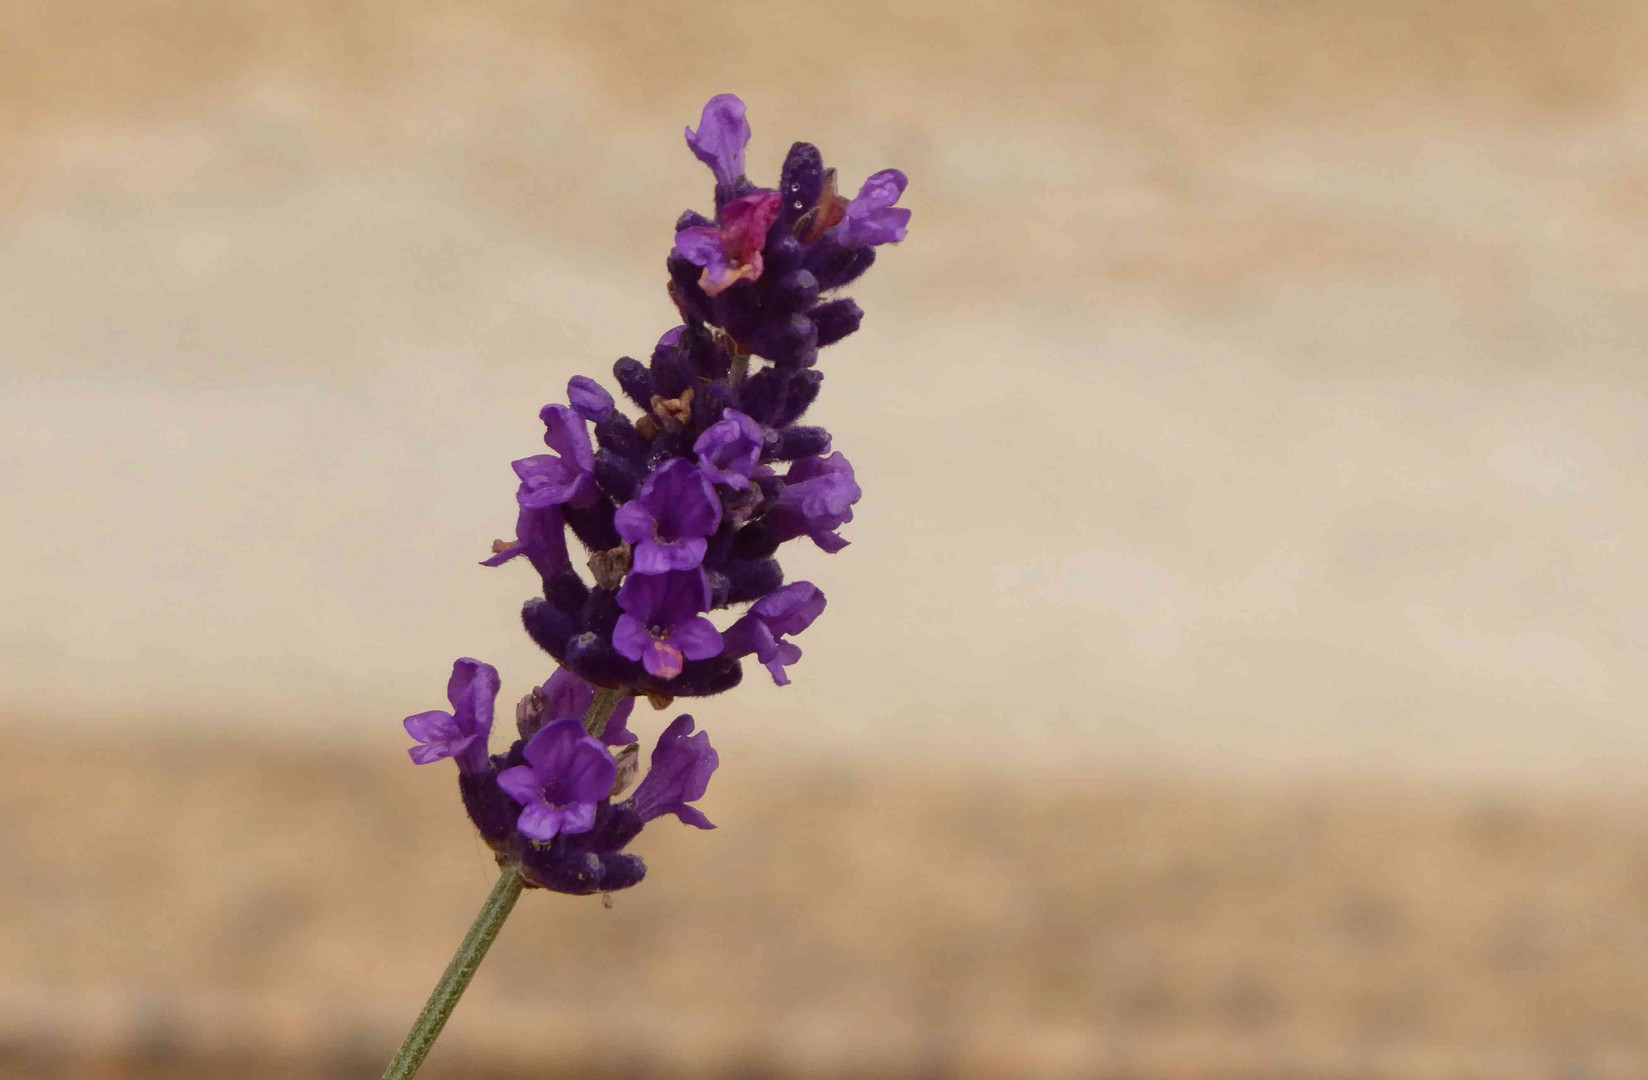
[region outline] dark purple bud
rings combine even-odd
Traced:
[[[634,462],[604,449],[597,453],[593,475],[597,484],[602,491],[618,503],[627,502],[635,497],[642,481],[642,470]]]
[[[737,686],[742,679],[742,668],[738,660],[717,655],[705,660],[687,660],[679,676],[669,680],[645,675],[634,685],[643,692],[653,692],[672,697],[689,697],[710,696],[724,692]]]
[[[529,636],[537,645],[559,661],[566,662],[569,639],[580,631],[580,627],[575,614],[541,598],[531,598],[523,605],[522,622]],[[578,673],[598,683],[598,678],[579,668]]]
[[[806,317],[797,313],[787,319],[766,324],[749,337],[748,344],[751,352],[775,362],[800,367],[810,367],[816,362],[817,344],[817,327]]]
[[[493,721],[495,702],[500,686],[499,675],[493,666],[463,657],[454,663],[447,689],[447,697],[453,712],[431,711],[407,717],[403,722],[404,729],[420,744],[409,749],[409,755],[414,763],[422,765],[453,757],[461,773],[482,773],[488,770],[487,743]]]
[[[599,686],[618,687],[638,684],[644,674],[640,665],[622,657],[612,646],[610,633],[602,634],[595,631],[586,631],[572,635],[566,644],[561,658],[565,665],[582,678]]]
[[[677,345],[659,343],[652,355],[650,368],[651,384],[655,395],[668,399],[678,398],[692,383],[692,373],[689,363]]]
[[[824,167],[820,150],[807,142],[796,142],[791,147],[781,168],[780,192],[783,197],[783,221],[787,230],[799,218],[818,204],[824,185]]]
[[[759,560],[769,558],[778,548],[780,541],[775,531],[764,522],[758,521],[742,527],[735,535],[729,551],[730,558],[742,560]]]
[[[812,273],[804,269],[799,269],[786,274],[773,282],[766,295],[767,302],[775,312],[791,313],[805,308],[816,300],[819,293],[818,282]]]
[[[790,373],[782,408],[771,423],[775,426],[789,425],[800,418],[817,398],[824,378],[823,372],[815,367]]]
[[[859,329],[863,316],[863,310],[851,299],[842,298],[819,305],[805,313],[816,322],[818,329],[818,346],[822,348],[837,342]]]
[[[756,600],[779,588],[783,582],[783,572],[779,563],[772,558],[754,560],[729,560],[721,565],[718,572],[727,580],[725,604],[729,605]]]
[[[775,280],[802,269],[805,256],[805,249],[801,243],[784,231],[775,230],[771,236],[763,253],[765,267]]]
[[[803,426],[792,426],[776,431],[775,445],[768,448],[767,458],[771,460],[789,461],[804,457],[827,454],[831,445],[831,437],[828,431],[821,427]]]
[[[826,292],[846,285],[864,273],[875,262],[875,250],[869,247],[850,248],[842,246],[827,236],[807,251],[805,265],[818,279],[820,290]]]
[[[570,895],[589,895],[629,888],[643,879],[647,868],[639,857],[623,853],[621,849],[641,831],[642,823],[638,814],[626,805],[615,807],[605,801],[596,805],[593,827],[587,832],[571,835],[563,833],[548,845],[535,844],[518,839],[511,845],[513,854],[528,885]]]
[[[496,766],[480,773],[470,774],[460,773],[458,778],[461,797],[468,815],[484,840],[495,850],[502,850],[515,832],[515,826],[520,814],[520,806],[497,785]],[[504,759],[495,757],[494,764]]]
[[[738,390],[739,409],[761,424],[776,424],[787,397],[789,381],[798,374],[792,368],[766,367],[745,380]]]
[[[654,391],[650,374],[645,365],[630,357],[623,357],[614,363],[613,373],[621,389],[643,412],[649,412]]]
[[[720,761],[705,732],[693,733],[695,723],[691,714],[683,714],[670,724],[660,736],[651,757],[651,767],[630,801],[642,821],[647,822],[666,814],[674,814],[682,822],[704,830],[715,827],[702,812],[689,804],[703,797]]]
[[[596,425],[595,431],[597,443],[602,449],[631,462],[638,463],[643,460],[647,452],[647,445],[628,418],[615,410],[606,419]]]
[[[567,524],[588,551],[601,551],[616,547],[620,542],[614,523],[615,507],[611,500],[603,498],[586,508],[564,507],[563,512]]]

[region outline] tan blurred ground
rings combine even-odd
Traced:
[[[704,834],[661,821],[640,838],[651,876],[604,911],[598,899],[527,894],[431,1059],[431,1075],[456,1076],[1542,1077],[1637,1077],[1648,1069],[1648,857],[1644,801],[1521,790],[1104,780],[1034,786],[1004,778],[728,760],[705,807],[720,828]],[[6,867],[0,902],[9,931],[0,938],[0,1076],[375,1076],[491,883],[491,859],[458,818],[452,773],[364,753],[211,744],[50,746],[20,741],[11,750],[32,763],[0,792]]]
[[[8,5],[0,83],[0,702],[9,752],[0,770],[0,1076],[374,1076],[490,883],[486,857],[455,815],[448,773],[405,765],[397,718],[434,705],[454,655],[493,660],[514,697],[549,671],[512,623],[526,578],[472,565],[513,522],[509,460],[534,451],[537,407],[669,327],[659,268],[675,214],[708,193],[678,134],[709,94],[735,89],[752,104],[751,174],[770,175],[792,137],[815,140],[850,179],[892,164],[911,174],[912,237],[852,291],[869,312],[864,332],[830,352],[819,410],[866,487],[845,553],[785,560],[831,595],[789,689],[753,685],[693,710],[724,752],[707,834],[656,828],[641,843],[654,877],[615,905],[528,896],[432,1062],[429,1076],[1638,1077],[1648,1072],[1645,611],[1648,287],[1648,6],[1597,1],[752,6],[147,2]]]

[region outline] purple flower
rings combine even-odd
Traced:
[[[905,238],[911,210],[893,207],[907,186],[907,177],[898,169],[888,169],[873,175],[866,180],[858,195],[846,205],[843,219],[829,231],[829,235],[844,247],[860,247],[896,243]]]
[[[520,481],[516,496],[519,507],[516,541],[497,550],[482,565],[495,567],[525,554],[542,576],[547,576],[569,562],[560,507],[587,508],[601,497],[593,475],[594,453],[583,417],[564,405],[546,405],[539,415],[546,427],[544,442],[557,453],[532,456],[511,463]]]
[[[723,202],[730,197],[745,170],[744,151],[751,138],[751,130],[746,118],[746,106],[736,95],[720,94],[710,99],[703,109],[698,131],[686,127],[684,133],[688,146],[699,160],[710,167],[716,178],[718,195]]]
[[[833,531],[853,519],[851,507],[861,496],[861,491],[855,480],[852,467],[843,454],[837,452],[825,457],[807,457],[794,462],[784,480],[785,486],[778,496],[777,505],[769,516],[781,540],[807,534],[823,551],[835,553],[849,544]]]
[[[498,786],[523,806],[516,826],[523,836],[544,843],[559,835],[589,832],[595,823],[596,804],[610,795],[618,771],[610,753],[599,741],[587,735],[578,720],[562,720],[547,726],[525,744],[524,755],[528,764],[503,770],[498,776]]]
[[[709,609],[709,585],[702,568],[655,574],[631,574],[617,594],[617,602],[625,613],[618,618],[613,634],[613,647],[623,656],[642,663],[647,673],[666,681],[680,675],[684,661],[706,659],[718,655],[723,645],[720,633],[701,613]]]
[[[585,376],[574,376],[568,382],[568,397],[573,409],[586,420],[598,423],[612,413],[615,403],[611,395],[595,381]]]
[[[549,679],[520,703],[517,710],[518,725],[523,737],[530,737],[547,725],[570,719],[582,722],[594,699],[596,687],[565,668],[559,668]],[[628,696],[618,703],[599,738],[609,748],[638,742],[638,738],[627,729],[627,721],[633,710],[636,699]]]
[[[800,581],[781,587],[755,603],[747,614],[727,630],[724,636],[724,656],[739,657],[752,653],[767,667],[777,685],[788,685],[790,681],[784,668],[799,661],[803,651],[797,646],[781,639],[786,635],[798,634],[810,626],[827,605],[824,594],[810,582]]]
[[[565,537],[564,524],[559,506],[553,505],[543,509],[521,508],[518,512],[515,542],[495,549],[495,554],[482,562],[483,566],[496,567],[519,556],[526,556],[541,576],[549,576],[568,564],[569,558]]]
[[[403,722],[406,732],[421,744],[408,749],[413,762],[419,765],[454,757],[462,774],[478,774],[487,771],[489,764],[487,748],[500,681],[498,673],[492,666],[473,659],[463,658],[455,661],[446,694],[454,712],[430,711],[407,717]]]
[[[731,201],[719,213],[717,226],[690,226],[676,233],[676,251],[690,263],[703,268],[698,284],[709,297],[717,296],[741,280],[759,281],[764,269],[762,252],[768,231],[780,214],[782,197],[775,191],[761,191]]]
[[[709,830],[715,827],[700,810],[687,804],[704,796],[711,776],[719,764],[718,755],[711,745],[707,733],[692,734],[695,721],[689,713],[676,718],[659,738],[652,755],[650,770],[633,795],[633,805],[643,823],[672,812],[684,823]]]
[[[711,483],[723,483],[740,491],[750,488],[750,473],[757,463],[764,445],[764,433],[760,425],[747,415],[729,408],[723,411],[723,419],[706,429],[694,443],[693,449],[699,458],[699,469]]]
[[[671,459],[648,478],[637,498],[618,509],[614,522],[621,538],[635,546],[633,568],[638,575],[657,575],[673,570],[690,570],[700,565],[707,549],[707,537],[715,533],[721,521],[721,505],[710,482],[685,458]]]

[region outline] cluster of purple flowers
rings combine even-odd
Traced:
[[[861,495],[851,465],[823,428],[799,423],[820,392],[817,352],[858,329],[863,313],[850,298],[820,299],[857,278],[875,261],[875,247],[903,239],[911,212],[895,205],[907,182],[897,169],[876,173],[851,200],[841,196],[816,147],[796,142],[785,157],[778,190],[758,188],[743,175],[750,130],[738,97],[713,97],[686,143],[715,175],[715,217],[683,213],[667,263],[669,290],[683,323],[661,336],[647,365],[626,356],[613,365],[616,385],[641,414],[632,419],[596,381],[579,375],[567,384],[568,404],[547,404],[540,413],[550,452],[513,462],[519,481],[516,539],[496,542],[488,567],[524,557],[542,578],[543,596],[528,601],[521,615],[529,636],[562,666],[517,709],[521,737],[506,755],[488,756],[487,742],[499,680],[493,667],[468,659],[457,661],[447,693],[454,709],[407,718],[414,762],[456,759],[465,806],[485,839],[533,885],[571,893],[613,891],[639,882],[645,865],[622,850],[648,820],[669,813],[701,828],[713,827],[690,803],[703,795],[718,758],[689,715],[678,716],[658,740],[647,776],[620,802],[636,772],[637,740],[626,728],[634,697],[627,696],[603,727],[586,731],[582,722],[598,688],[648,697],[661,709],[674,697],[719,694],[742,680],[742,658],[753,655],[782,686],[802,651],[791,641],[824,611],[825,595],[809,581],[786,583],[775,553],[783,543],[805,536],[832,554],[848,544],[838,533]],[[588,551],[589,582],[573,566],[567,531]],[[749,608],[723,631],[708,616],[740,604]]]

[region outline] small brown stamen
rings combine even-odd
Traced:
[[[656,420],[649,414],[639,417],[634,424],[634,428],[643,440],[650,442],[658,435],[658,425]]]
[[[632,565],[632,547],[626,543],[614,548],[596,552],[589,557],[588,566],[599,588],[611,590],[619,587]]]
[[[655,710],[661,711],[668,708],[672,704],[675,699],[671,696],[653,691],[648,691],[646,695],[649,702]]]
[[[651,403],[653,412],[668,430],[679,430],[691,420],[691,407],[695,391],[689,386],[677,399],[665,399],[657,395],[652,396]]]
[[[519,541],[513,540],[496,539],[492,542],[491,549],[494,554],[499,554],[517,545]]]

